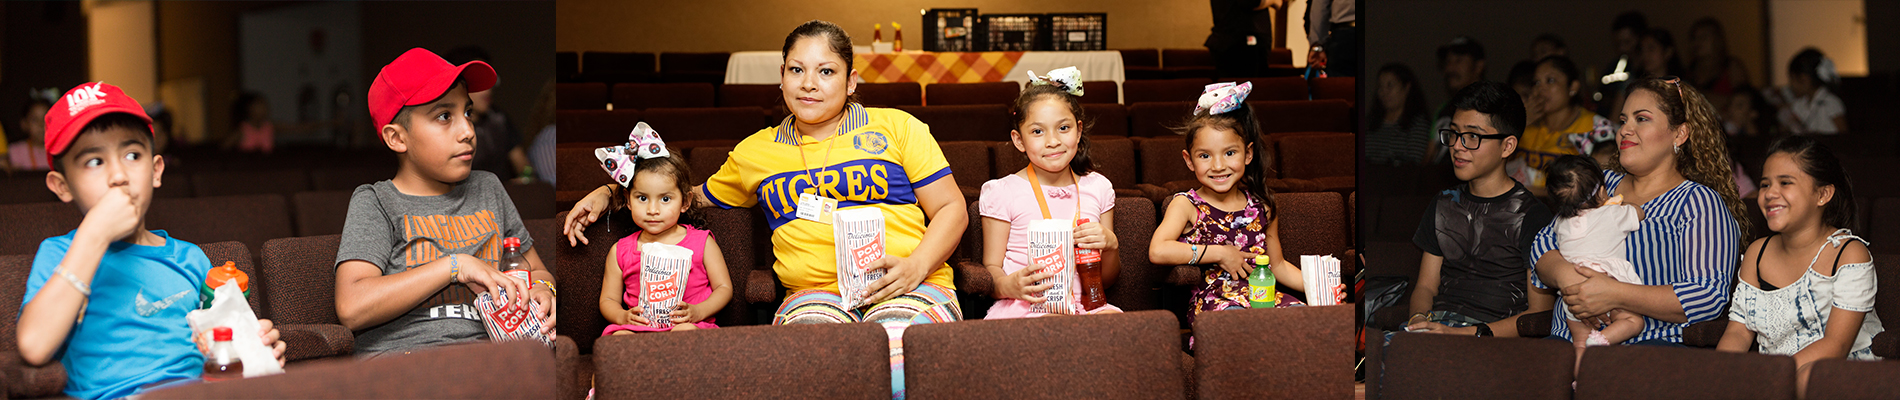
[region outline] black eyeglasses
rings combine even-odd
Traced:
[[[1501,139],[1511,136],[1507,134],[1481,134],[1473,132],[1469,132],[1461,133],[1451,129],[1441,129],[1438,136],[1441,144],[1448,147],[1452,146],[1455,143],[1462,143],[1463,147],[1469,150],[1475,150],[1479,148],[1482,140],[1489,139]]]

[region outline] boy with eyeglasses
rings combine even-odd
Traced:
[[[1435,194],[1412,240],[1424,253],[1410,305],[1413,315],[1407,322],[1407,331],[1482,336],[1518,336],[1515,319],[1524,313],[1551,309],[1555,297],[1528,285],[1528,252],[1537,233],[1553,218],[1547,206],[1505,173],[1505,163],[1515,152],[1526,123],[1524,104],[1509,84],[1481,80],[1466,86],[1450,101],[1453,109],[1450,126],[1439,131],[1440,144],[1448,149],[1454,173],[1464,183]]]

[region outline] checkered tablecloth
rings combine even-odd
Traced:
[[[1042,73],[1054,69],[1071,66],[1079,67],[1086,81],[1124,81],[1123,65],[1118,51],[1096,51],[1092,52],[913,52],[876,54],[861,52],[855,55],[854,65],[859,71],[863,82],[879,83],[892,82],[950,83],[993,82],[1005,81],[1024,82],[1028,80],[1027,70]],[[778,68],[783,62],[778,51],[735,52],[730,58],[725,83],[732,84],[779,84]]]

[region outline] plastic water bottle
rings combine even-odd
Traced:
[[[1254,258],[1255,268],[1249,278],[1249,299],[1251,308],[1272,308],[1276,306],[1277,299],[1276,286],[1277,282],[1270,268],[1270,257],[1266,255],[1259,255]]]

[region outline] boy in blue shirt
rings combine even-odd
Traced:
[[[47,187],[63,201],[76,205],[85,217],[74,231],[42,241],[29,276],[18,325],[18,346],[24,362],[36,366],[57,360],[68,370],[64,394],[82,399],[117,398],[135,394],[162,382],[201,378],[205,355],[184,317],[201,303],[196,295],[212,265],[199,246],[169,237],[165,231],[145,231],[143,221],[154,187],[160,186],[165,162],[153,152],[151,122],[138,103],[116,87],[99,82],[77,86],[55,103],[46,116],[46,147],[52,171],[47,174]],[[284,345],[269,320],[261,320],[260,336],[283,364]]]

